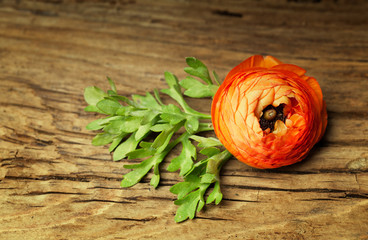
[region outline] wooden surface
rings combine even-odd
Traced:
[[[198,1],[134,0],[112,1],[20,1],[0,1],[0,239],[368,239],[368,30],[367,1]],[[224,198],[219,206],[209,206],[194,220],[178,224],[173,221],[177,207],[173,203],[175,196],[169,192],[169,187],[181,180],[176,173],[169,173],[162,167],[162,183],[155,191],[146,180],[129,189],[120,188],[121,175],[130,171],[122,167],[127,161],[113,162],[106,147],[93,147],[90,142],[94,134],[84,129],[86,124],[99,116],[84,112],[83,88],[92,84],[107,89],[106,74],[115,80],[120,94],[129,95],[165,87],[163,72],[168,70],[183,78],[184,57],[194,56],[200,59],[223,78],[232,67],[253,54],[273,55],[286,62],[302,66],[320,82],[328,108],[329,123],[326,135],[304,162],[292,166],[274,170],[256,170],[233,159],[223,168],[222,179]],[[210,100],[189,100],[191,104],[201,111],[209,112]]]

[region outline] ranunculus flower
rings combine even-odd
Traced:
[[[316,79],[305,75],[305,70],[295,65],[285,64],[272,56],[264,57],[256,55],[247,59],[230,71],[216,93],[213,100],[211,114],[216,135],[226,148],[239,160],[251,166],[258,168],[276,168],[292,164],[304,159],[313,146],[320,140],[325,131],[327,123],[327,112],[321,89]]]

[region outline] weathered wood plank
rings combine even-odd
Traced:
[[[327,239],[364,239],[368,237],[368,127],[367,122],[368,85],[367,76],[368,62],[367,1],[215,1],[109,1],[76,2],[68,1],[1,1],[0,6],[0,189],[0,239],[7,239],[85,239]],[[169,70],[183,78],[184,56],[196,56],[224,77],[233,66],[253,54],[270,54],[303,67],[320,82],[328,108],[329,124],[325,137],[313,150],[306,160],[295,165],[273,170],[257,170],[232,159],[224,166],[222,174],[223,202],[218,206],[208,206],[195,220],[175,225],[173,218],[177,207],[173,203],[175,196],[169,192],[169,187],[181,180],[178,174],[166,171],[167,161],[162,165],[162,183],[156,191],[148,186],[149,178],[129,189],[120,189],[121,176],[130,171],[122,167],[129,161],[113,162],[106,147],[93,147],[90,143],[94,134],[85,130],[86,124],[100,116],[84,112],[83,88],[92,84],[107,88],[106,74],[115,79],[119,92],[126,96],[165,87],[163,72]],[[189,99],[189,103],[205,112],[209,112],[210,100]],[[169,157],[175,157],[181,149],[176,149]]]

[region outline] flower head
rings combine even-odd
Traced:
[[[285,64],[271,56],[264,57],[256,55],[247,59],[230,71],[214,96],[211,113],[213,125],[217,136],[226,148],[240,161],[257,168],[276,168],[292,164],[304,159],[313,146],[320,140],[325,131],[327,123],[327,112],[321,89],[316,79],[305,75],[305,70],[295,65]]]

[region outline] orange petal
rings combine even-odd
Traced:
[[[276,58],[271,56],[266,56],[264,59],[264,64],[266,68],[270,68],[274,66],[282,64],[282,62]]]
[[[274,69],[283,70],[292,72],[298,75],[299,76],[303,76],[306,72],[306,70],[298,66],[291,64],[279,64],[281,65],[277,65],[271,68]]]
[[[322,106],[323,96],[322,91],[319,84],[316,80],[316,79],[312,77],[307,77],[309,78],[305,78],[305,79],[309,86],[313,89],[317,96],[318,100],[320,106]]]
[[[278,120],[277,120],[274,126],[274,131],[272,133],[279,137],[284,135],[286,134],[288,129],[285,124],[282,121]]]
[[[259,55],[255,55],[245,60],[238,65],[229,72],[226,77],[225,80],[230,78],[237,73],[246,71],[247,70],[252,67],[264,67],[264,63],[263,56]]]

